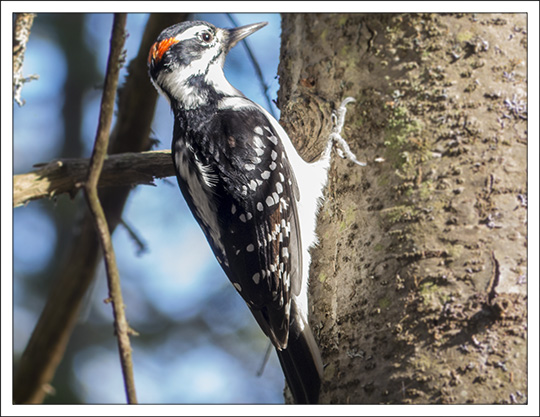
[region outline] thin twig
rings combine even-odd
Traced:
[[[106,218],[98,196],[97,186],[107,152],[109,140],[109,134],[112,120],[124,41],[125,41],[125,26],[128,15],[121,13],[117,13],[114,18],[109,57],[102,100],[97,133],[88,176],[85,186],[85,195],[91,212],[93,216],[103,250],[109,288],[109,295],[112,305],[121,363],[128,404],[137,403],[133,374],[133,368],[130,342],[129,337],[129,327],[125,314],[120,284],[120,280],[110,233]]]
[[[265,83],[263,75],[260,67],[246,39],[245,38],[242,42],[253,65],[256,72],[256,74],[259,79],[263,94],[267,102],[268,109],[272,115],[276,118],[276,116],[273,104],[268,94],[269,86]],[[231,22],[235,27],[238,27],[238,24],[234,18],[233,18],[231,13],[227,13],[227,16]]]
[[[148,246],[146,242],[144,240],[130,224],[126,222],[126,221],[123,217],[120,221],[120,223],[125,229],[128,233],[131,238],[135,243],[137,246],[137,255],[139,256],[143,254],[148,251]]]
[[[34,19],[36,15],[32,13],[17,13],[14,28],[13,57],[13,97],[19,106],[23,106],[25,102],[21,97],[22,90],[24,83],[40,78],[37,75],[31,75],[27,77],[23,77],[22,71],[27,42],[28,42]]]
[[[259,369],[256,374],[257,377],[261,377],[268,362],[272,349],[273,345],[269,340],[268,343],[263,360]]]

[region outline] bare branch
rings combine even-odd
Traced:
[[[110,46],[110,52],[101,104],[98,128],[87,180],[85,187],[85,194],[87,202],[94,219],[103,251],[109,289],[109,295],[113,309],[114,321],[125,387],[128,403],[133,404],[137,403],[133,372],[132,353],[129,337],[129,327],[125,314],[119,274],[111,236],[104,211],[98,196],[98,182],[103,166],[107,151],[117,89],[119,73],[121,66],[122,52],[126,36],[125,29],[127,18],[126,13],[117,13],[114,17],[113,28]]]
[[[16,175],[13,179],[13,208],[26,204],[32,200],[44,198],[51,198],[64,193],[68,193],[73,197],[81,187],[87,175],[89,167],[89,159],[73,159],[55,160],[45,164],[36,165],[37,169],[32,172]],[[99,187],[144,185],[153,185],[154,179],[167,177],[175,175],[169,150],[162,150],[137,153],[126,153],[110,155],[105,159],[98,185]]]
[[[36,75],[31,75],[28,77],[23,77],[22,72],[25,50],[26,52],[26,45],[29,39],[30,34],[33,21],[36,15],[32,13],[18,13],[16,19],[14,28],[13,49],[13,93],[14,99],[17,103],[20,106],[24,105],[24,100],[21,99],[22,87],[27,82],[39,77]]]

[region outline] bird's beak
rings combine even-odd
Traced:
[[[229,35],[228,44],[228,50],[232,49],[239,41],[245,38],[268,24],[268,22],[260,22],[262,23],[257,23],[243,26],[228,30]]]

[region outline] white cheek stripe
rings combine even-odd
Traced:
[[[209,26],[203,25],[198,25],[192,27],[181,33],[175,37],[174,38],[177,42],[181,42],[190,39],[195,38],[198,34],[199,33],[205,30],[210,30]]]

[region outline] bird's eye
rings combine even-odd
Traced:
[[[211,33],[207,32],[203,32],[201,35],[201,39],[205,42],[208,43],[212,41],[213,39],[213,37]]]

